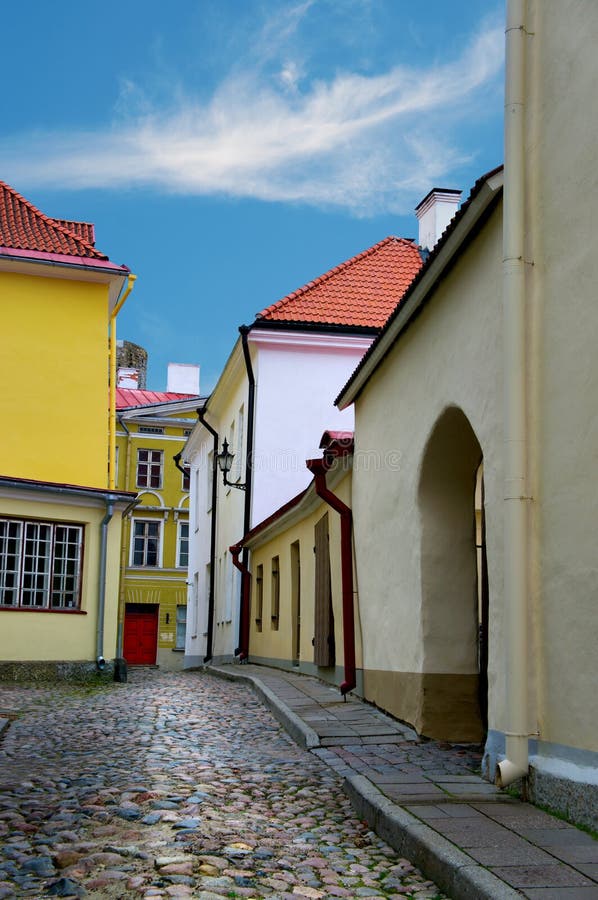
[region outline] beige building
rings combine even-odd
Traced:
[[[486,739],[486,773],[505,785],[529,773],[532,797],[595,826],[598,773],[598,721],[596,668],[597,516],[598,376],[596,291],[598,259],[593,243],[598,176],[594,156],[598,133],[594,96],[598,73],[598,9],[592,1],[553,3],[532,0],[508,4],[505,168],[481,179],[337,400],[341,409],[355,403],[355,453],[400,454],[398,470],[357,468],[353,481],[353,506],[362,627],[365,696],[430,736],[458,740]],[[484,503],[476,548],[475,485]]]
[[[307,488],[251,530],[239,544],[231,548],[237,561],[243,547],[251,552],[251,611],[249,651],[252,662],[290,669],[317,676],[340,686],[343,693],[356,688],[361,691],[361,646],[358,625],[358,597],[354,586],[351,529],[351,481],[353,438],[349,432],[326,432],[322,441],[323,457],[306,462],[314,477]]]

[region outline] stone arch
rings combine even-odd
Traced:
[[[481,446],[469,421],[461,409],[453,406],[445,409],[434,425],[424,450],[419,483],[419,504],[421,519],[421,629],[423,645],[422,685],[419,728],[422,733],[440,739],[460,741],[480,741],[484,731],[479,699],[480,671],[479,630],[480,626],[478,580],[479,553],[476,547],[476,481],[480,476],[483,455]]]

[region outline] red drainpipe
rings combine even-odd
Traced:
[[[233,565],[242,573],[242,599],[240,613],[240,646],[238,654],[240,661],[247,659],[249,652],[250,612],[251,573],[239,558],[243,548],[241,544],[237,544],[229,547],[232,557]]]
[[[352,527],[352,510],[333,493],[329,490],[326,484],[326,472],[330,464],[324,459],[307,460],[306,464],[309,470],[314,476],[316,493],[333,509],[341,515],[341,554],[343,637],[345,679],[340,687],[341,694],[345,695],[356,687],[355,634],[353,588]]]

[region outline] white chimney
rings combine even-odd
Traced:
[[[199,395],[200,366],[191,364],[168,363],[167,386],[167,392],[185,393]]]
[[[415,208],[415,212],[419,222],[419,244],[421,248],[431,251],[454,216],[459,206],[462,191],[458,190],[433,188]]]

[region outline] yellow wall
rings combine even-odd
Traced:
[[[164,435],[138,434],[139,422],[127,421],[127,427],[131,433],[129,439],[119,424],[117,428],[118,465],[117,489],[138,491],[140,503],[123,524],[122,541],[123,573],[121,620],[124,619],[125,603],[159,604],[158,647],[157,663],[164,668],[177,668],[181,666],[183,654],[172,654],[176,644],[176,622],[177,606],[187,604],[187,568],[176,567],[178,522],[188,522],[188,493],[182,490],[182,473],[176,468],[172,457],[182,449],[186,440],[184,431],[192,428],[197,418],[194,414],[175,413],[177,418],[188,418],[188,425],[164,425]],[[162,522],[162,565],[157,567],[134,567],[130,565],[132,523],[134,519],[156,520]],[[137,449],[163,450],[163,476],[161,489],[138,488],[136,484]],[[155,426],[159,422],[145,415],[142,425]],[[127,468],[127,452],[130,460]]]
[[[73,503],[66,505],[56,502],[25,501],[2,498],[0,502],[0,515],[76,523],[85,525],[81,606],[82,613],[1,610],[0,659],[4,661],[96,661],[97,602],[99,569],[100,525],[105,513],[105,506],[94,508]],[[120,543],[121,513],[116,512],[108,528],[106,600],[104,627],[104,657],[111,660],[116,654],[119,572],[118,562]]]
[[[252,589],[250,635],[250,657],[277,661],[290,666],[293,657],[291,604],[292,597],[291,545],[296,541],[300,543],[301,596],[300,666],[308,670],[313,668],[314,652],[312,641],[314,633],[315,574],[314,525],[328,512],[332,597],[334,616],[336,654],[336,667],[343,666],[342,590],[340,540],[340,516],[321,500],[312,511],[280,533],[254,548],[251,554]],[[278,629],[274,629],[271,617],[271,563],[274,556],[279,556],[280,574],[280,607]],[[264,576],[262,631],[256,629],[256,570],[262,563]],[[349,506],[351,506],[351,474],[347,473],[332,491]],[[361,657],[356,598],[355,607],[357,667],[361,667]]]
[[[0,472],[5,475],[98,487],[107,487],[108,437],[107,432],[108,378],[107,341],[108,317],[108,285],[0,272],[0,294],[2,305],[0,392],[3,421],[7,423],[0,446]]]

